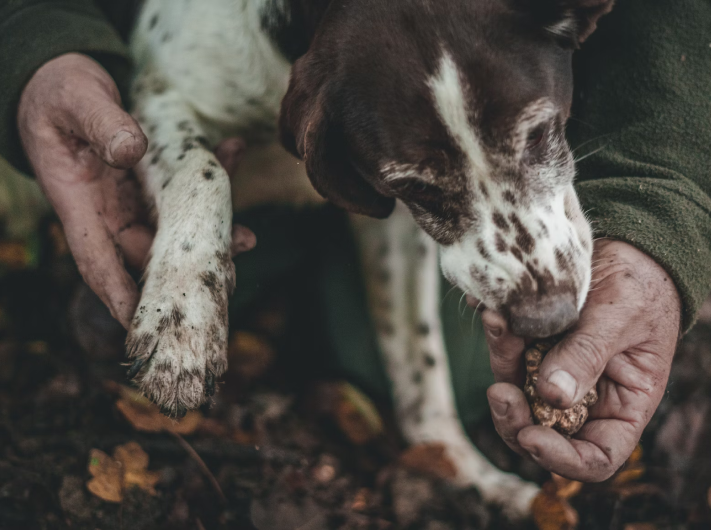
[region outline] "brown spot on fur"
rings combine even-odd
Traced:
[[[496,248],[499,253],[506,253],[507,249],[507,245],[500,233],[497,233],[495,237],[495,242]]]
[[[430,332],[430,327],[426,322],[422,322],[418,324],[417,329],[417,333],[420,335],[428,335]]]
[[[477,239],[477,249],[482,257],[486,260],[489,261],[491,260],[491,257],[489,253],[485,247],[484,244],[483,240],[479,239],[478,241]]]
[[[572,268],[570,259],[570,255],[559,248],[556,248],[554,253],[558,267],[561,272],[569,272]]]
[[[514,226],[517,234],[516,237],[516,242],[520,248],[524,253],[529,254],[535,249],[535,240],[531,235],[515,213],[509,215],[509,219]]]
[[[184,313],[176,306],[173,306],[172,310],[161,318],[158,325],[156,329],[158,333],[163,333],[166,329],[171,328],[179,328],[181,325],[185,317]]]
[[[495,225],[506,233],[509,233],[510,227],[504,216],[500,212],[496,211],[492,216],[492,220]]]
[[[479,188],[481,192],[485,199],[489,199],[489,194],[488,190],[483,182],[479,182]]]
[[[436,361],[432,355],[428,353],[425,353],[423,358],[425,366],[430,367],[430,368],[435,366],[436,365]]]
[[[203,173],[203,177],[207,180],[211,180],[214,178],[214,174],[213,171],[209,170],[204,170]]]
[[[507,190],[503,192],[502,197],[504,201],[510,204],[515,206],[517,204],[517,200],[515,195],[509,190]]]
[[[510,249],[511,253],[522,263],[524,263],[523,254],[519,248],[513,245]]]
[[[147,332],[137,335],[130,334],[127,341],[126,348],[128,357],[131,358],[150,355],[154,344],[156,340],[153,334]]]
[[[222,298],[222,293],[221,286],[219,280],[217,276],[213,271],[207,271],[200,274],[200,279],[202,283],[208,290],[211,294],[213,299],[216,303],[221,304]]]

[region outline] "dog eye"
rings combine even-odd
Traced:
[[[546,125],[540,125],[532,130],[529,134],[527,138],[527,142],[526,147],[529,151],[539,146],[543,141],[547,129]]]

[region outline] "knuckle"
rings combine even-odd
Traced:
[[[608,350],[606,346],[599,338],[584,332],[578,332],[568,337],[565,341],[566,352],[570,352],[569,356],[573,358],[578,367],[588,374],[598,376],[603,370],[607,361],[607,354]]]

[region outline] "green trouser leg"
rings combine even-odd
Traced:
[[[369,313],[355,245],[346,216],[332,207],[298,210],[268,208],[237,216],[236,220],[252,229],[257,236],[258,244],[255,250],[236,258],[238,286],[231,303],[231,316],[239,315],[249,303],[272,286],[312,282],[298,303],[300,310],[316,314],[316,330],[329,353],[328,363],[330,375],[347,378],[379,400],[390,399],[390,387]],[[441,314],[458,410],[465,425],[473,425],[488,412],[485,391],[493,382],[483,330],[480,322],[462,300],[462,294],[442,280],[442,295]],[[295,352],[305,362],[321,362],[309,357],[311,352]]]

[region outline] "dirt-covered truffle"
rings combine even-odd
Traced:
[[[581,429],[588,417],[588,408],[595,404],[598,399],[596,388],[591,389],[580,403],[567,410],[559,410],[546,403],[538,396],[536,389],[539,373],[539,369],[544,356],[555,345],[555,341],[541,341],[536,343],[526,351],[525,357],[527,374],[524,392],[531,407],[535,423],[553,428],[562,434],[572,436]]]

